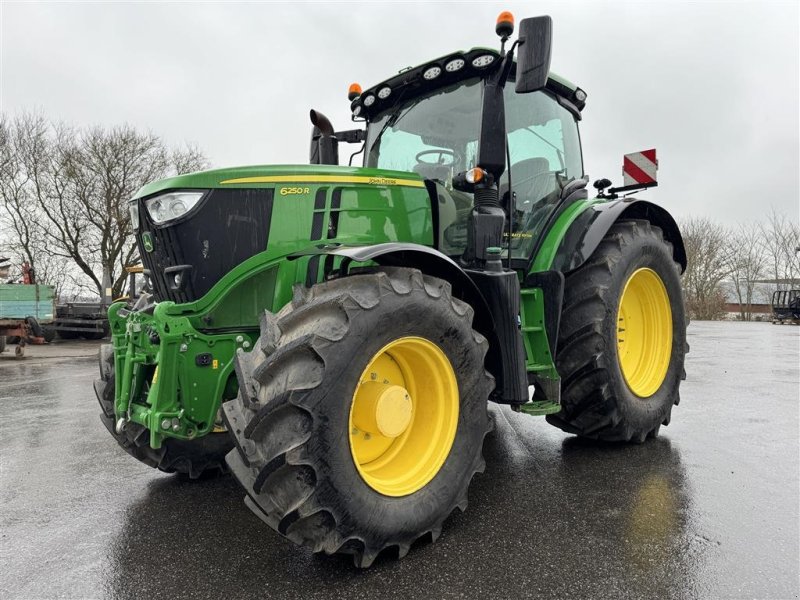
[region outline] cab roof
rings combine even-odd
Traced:
[[[398,74],[383,81],[365,90],[352,102],[351,107],[354,117],[371,119],[402,101],[463,80],[475,77],[482,77],[498,68],[502,62],[500,53],[492,48],[477,47],[467,51],[457,51],[419,65],[401,70]],[[580,88],[568,80],[552,72],[548,76],[546,88],[554,94],[579,117],[585,105],[585,92],[582,101],[576,98],[576,93]],[[516,65],[511,70],[510,82],[514,80]]]

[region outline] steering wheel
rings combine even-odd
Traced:
[[[455,155],[454,151],[446,149],[427,149],[429,150],[424,150],[416,154],[415,158],[418,163],[433,166],[452,166],[455,162]],[[431,155],[432,154],[438,155],[438,160],[435,162],[429,162],[421,160],[423,156]],[[451,158],[450,162],[444,163],[443,158],[447,156]]]

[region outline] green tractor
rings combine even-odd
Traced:
[[[149,466],[194,477],[230,469],[246,491],[245,503],[275,531],[317,552],[352,554],[358,566],[367,566],[388,547],[402,557],[421,536],[435,539],[454,508],[465,509],[471,478],[483,469],[482,444],[492,427],[487,403],[505,404],[521,414],[545,415],[549,423],[571,434],[604,441],[642,442],[668,423],[683,374],[686,323],[679,279],[687,260],[675,219],[653,203],[619,196],[606,179],[595,183],[597,197],[589,198],[578,130],[586,92],[549,71],[552,22],[548,16],[522,20],[518,39],[506,50],[514,19],[505,12],[496,25],[502,48],[455,52],[406,70],[366,90],[351,85],[351,114],[364,128],[337,132],[323,115],[312,110],[311,165],[250,166],[183,175],[146,185],[129,206],[150,290],[133,303],[114,303],[108,311],[113,344],[102,348],[96,391],[108,431],[127,452]],[[356,147],[364,166],[339,166],[339,143]]]

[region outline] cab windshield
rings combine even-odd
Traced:
[[[438,196],[440,250],[451,256],[461,255],[465,247],[467,219],[473,204],[472,194],[452,189],[453,175],[476,166],[483,86],[481,78],[473,78],[396,105],[392,110],[377,117],[368,126],[365,167],[412,171],[433,182]],[[513,198],[509,196],[508,169],[499,181],[500,197],[506,210],[513,206],[514,228],[510,245],[513,258],[528,258],[547,217],[557,204],[561,187],[570,180],[584,176],[577,124],[572,114],[547,92],[541,91],[528,94],[516,94],[510,81],[505,89],[506,121],[510,157]]]

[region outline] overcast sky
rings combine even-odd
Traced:
[[[128,123],[153,131],[174,145],[188,140],[200,146],[215,166],[307,162],[309,133],[308,110],[313,107],[328,115],[338,129],[350,128],[347,86],[355,80],[368,87],[405,68],[458,49],[480,45],[498,47],[493,25],[500,10],[510,9],[518,19],[548,13],[554,20],[553,70],[580,85],[589,95],[581,127],[586,170],[593,179],[608,177],[620,185],[622,154],[652,147],[658,148],[660,188],[642,193],[678,215],[703,214],[731,223],[759,218],[772,205],[797,219],[800,208],[799,93],[800,16],[797,2],[630,2],[430,3],[169,3],[17,3],[0,0],[0,110],[9,115],[37,107],[53,118],[79,125]]]

